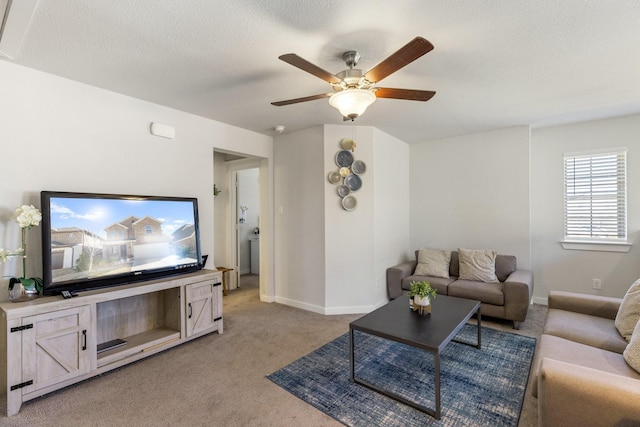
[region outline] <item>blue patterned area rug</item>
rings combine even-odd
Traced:
[[[536,342],[534,338],[482,327],[482,349],[452,342],[441,352],[441,421],[353,382],[349,379],[349,335],[345,334],[268,376],[271,381],[347,426],[517,426],[519,419]],[[433,365],[434,359],[431,353],[391,341],[356,332],[355,338],[356,376],[385,389],[390,389],[408,399],[431,408],[435,408]],[[477,326],[466,324],[455,339],[475,343],[477,335]]]

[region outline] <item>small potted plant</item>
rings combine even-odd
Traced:
[[[437,294],[436,290],[432,288],[428,281],[412,281],[408,296],[413,298],[413,304],[414,310],[419,309],[422,315],[423,307],[428,307],[426,312],[430,312],[430,302],[436,298]]]

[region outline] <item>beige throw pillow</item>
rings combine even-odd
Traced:
[[[443,251],[431,249],[421,249],[418,253],[418,262],[413,275],[449,278],[449,269],[451,257],[451,251]]]
[[[495,273],[495,263],[497,252],[492,250],[469,250],[460,248],[458,249],[459,257],[460,279],[469,280],[473,280],[485,282],[498,282],[498,279]]]
[[[640,373],[640,320],[636,325],[630,339],[629,343],[623,353],[624,359],[632,368]]]
[[[621,335],[628,341],[633,333],[634,329],[640,318],[640,279],[637,279],[631,286],[626,293],[620,306],[615,319],[615,325]]]

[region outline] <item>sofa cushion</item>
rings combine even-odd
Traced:
[[[636,325],[640,319],[640,278],[633,283],[624,296],[615,319],[615,325],[620,334],[621,334],[628,342],[632,334]]]
[[[636,325],[634,329],[633,333],[630,339],[629,343],[623,353],[624,358],[627,363],[635,370],[640,373],[640,320]]]
[[[471,250],[459,248],[458,250],[460,270],[460,279],[469,280],[473,280],[485,282],[498,282],[495,272],[496,251],[490,250]]]
[[[422,276],[431,276],[436,277],[449,278],[449,272],[451,257],[451,252],[432,249],[420,249],[418,252],[417,264],[413,275]]]
[[[504,282],[508,278],[510,274],[517,270],[517,266],[516,257],[512,255],[496,255],[495,266],[495,273],[497,277],[500,282]]]
[[[411,282],[418,281],[428,281],[432,287],[436,290],[438,294],[443,295],[448,295],[448,286],[457,279],[453,278],[444,278],[428,276],[421,276],[411,275],[402,279],[402,289],[408,291],[411,285]]]
[[[585,314],[562,310],[554,309],[548,309],[543,333],[555,336],[594,347],[622,354],[628,344],[616,329],[613,320],[609,319]]]
[[[501,306],[504,305],[504,296],[502,283],[498,282],[482,282],[460,279],[448,285],[448,295],[452,296],[477,300],[487,304],[497,305]]]
[[[552,335],[543,334],[536,349],[536,359],[533,368],[535,373],[532,377],[533,379],[531,391],[533,395],[537,397],[537,390],[538,372],[540,361],[546,357],[569,363],[599,370],[640,380],[640,374],[631,368],[625,361],[622,355],[618,353],[609,351],[557,337]]]

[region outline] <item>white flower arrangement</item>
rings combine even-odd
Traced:
[[[17,279],[13,278],[10,280],[9,289],[11,291],[14,283],[21,282],[25,288],[36,288],[40,292],[43,282],[41,278],[27,278],[26,267],[27,252],[26,251],[27,245],[26,230],[39,225],[42,219],[42,215],[40,211],[32,205],[24,205],[16,209],[14,221],[21,227],[22,247],[12,251],[0,247],[0,262],[6,262],[8,257],[15,256],[22,256],[23,276]]]
[[[16,209],[16,221],[21,228],[30,228],[38,225],[42,219],[42,215],[40,211],[32,205],[24,205]]]

